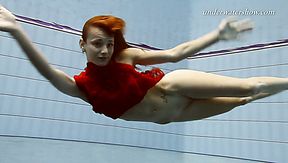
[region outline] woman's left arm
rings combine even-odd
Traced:
[[[157,64],[169,62],[177,62],[191,56],[219,41],[220,40],[229,40],[237,38],[238,34],[244,31],[252,29],[253,25],[251,21],[247,19],[243,20],[237,21],[233,18],[229,17],[221,21],[221,22],[217,29],[203,36],[191,41],[183,43],[171,49],[165,50],[149,50],[131,49],[129,53],[134,55],[133,60],[135,64],[140,64],[144,65]]]

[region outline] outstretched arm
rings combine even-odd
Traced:
[[[154,50],[148,51],[136,49],[130,49],[131,53],[136,54],[134,57],[134,63],[146,65],[151,64],[155,64],[169,62],[177,62],[188,57],[192,56],[198,52],[204,49],[221,40],[229,40],[237,38],[238,34],[244,31],[252,29],[253,25],[251,21],[247,19],[238,21],[235,18],[229,17],[223,20],[222,20],[218,28],[203,36],[191,41],[183,43],[171,49],[165,50]]]
[[[82,92],[78,89],[76,84],[73,78],[72,78],[63,72],[59,70],[52,67],[48,62],[41,52],[35,47],[28,37],[25,32],[22,28],[16,21],[15,16],[2,6],[0,4],[0,30],[3,31],[8,32],[16,39],[20,46],[27,56],[31,62],[41,74],[53,84],[57,89],[66,94],[72,96],[81,98],[86,101],[85,97]]]

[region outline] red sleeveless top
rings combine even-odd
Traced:
[[[93,111],[97,113],[103,114],[114,119],[118,118],[125,113],[125,112],[138,103],[143,99],[149,89],[156,85],[158,81],[160,81],[165,74],[158,68],[153,68],[152,70],[141,72],[136,71],[134,66],[128,64],[120,63],[114,61],[105,66],[98,66],[92,63],[93,62],[88,62],[85,71],[81,72],[79,75],[75,75],[74,78],[79,89],[83,91],[87,98],[89,103],[93,106]]]

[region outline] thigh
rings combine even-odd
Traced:
[[[252,95],[254,90],[253,83],[246,79],[236,78],[208,73],[190,70],[176,70],[171,72],[164,76],[162,80],[165,89],[169,92],[174,93],[178,93],[182,95],[187,96],[191,98],[202,98],[207,99],[205,98],[220,97],[240,97]]]
[[[193,100],[183,111],[174,121],[177,122],[183,122],[187,121],[198,120],[211,117],[217,115],[225,113],[231,110],[236,107],[247,103],[245,98],[241,98],[235,97],[236,98],[230,97],[219,97],[217,98],[206,99],[200,100]]]

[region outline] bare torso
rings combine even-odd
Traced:
[[[148,90],[148,91],[140,103],[137,104],[124,113],[120,118],[121,119],[129,121],[140,121],[153,122],[163,124],[173,121],[176,117],[182,113],[183,109],[187,107],[191,101],[185,97],[178,94],[172,93],[168,93],[169,87],[167,90],[167,83],[169,83],[169,79],[165,75],[155,86]],[[131,60],[127,56],[126,51],[120,54],[116,59],[117,62],[133,65]],[[121,57],[125,56],[127,57]]]
[[[192,101],[180,95],[168,93],[168,91],[164,88],[165,76],[161,81],[152,88],[148,90],[147,94],[145,96],[141,102],[137,104],[126,112],[125,114],[120,117],[120,119],[122,119],[130,121],[144,121],[153,122],[161,124],[169,123],[179,116],[182,112],[184,108],[186,108],[190,103]]]

